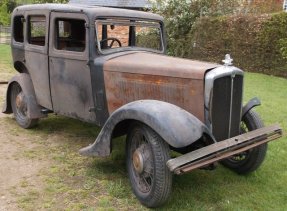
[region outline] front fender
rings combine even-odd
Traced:
[[[242,118],[241,116],[242,120],[244,116],[252,109],[257,106],[260,106],[261,104],[261,102],[259,98],[255,97],[253,99],[249,100],[249,101],[242,109]]]
[[[21,87],[24,94],[27,99],[28,104],[27,105],[27,116],[32,119],[43,118],[41,117],[46,117],[46,115],[41,113],[41,108],[38,104],[37,102],[35,93],[31,78],[30,78],[29,74],[23,73],[22,73],[15,76],[9,81],[7,90],[6,95],[6,99],[5,99],[2,112],[6,114],[13,113],[10,100],[10,96],[11,88],[13,83],[18,83]]]
[[[207,127],[198,119],[193,115],[175,105],[161,101],[151,100],[143,100],[130,103],[123,106],[114,112],[109,118],[102,129],[95,142],[91,145],[80,150],[80,154],[87,156],[108,156],[111,152],[111,141],[114,128],[115,129],[116,125],[125,120],[134,120],[139,121],[149,126],[156,132],[170,145],[175,148],[180,148],[188,146],[202,137],[204,133],[210,135],[208,136],[213,137]]]

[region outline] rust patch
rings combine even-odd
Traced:
[[[202,121],[204,120],[204,116],[203,81],[199,80],[179,78],[163,76],[149,75],[114,72],[105,71],[104,73],[109,114],[111,113],[120,107],[132,101],[148,99],[158,100],[174,104],[186,110],[194,115]]]

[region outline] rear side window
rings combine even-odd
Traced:
[[[15,16],[13,22],[13,30],[14,40],[17,42],[19,42],[23,43],[24,39],[24,23],[23,25],[24,16]]]
[[[45,46],[46,27],[46,17],[44,16],[30,16],[29,19],[28,39],[28,41],[29,43],[34,45]]]
[[[57,19],[55,24],[56,28],[56,41],[55,45],[56,49],[61,50],[80,52],[81,52],[85,51],[86,43],[86,31],[85,22],[84,20],[72,19]]]

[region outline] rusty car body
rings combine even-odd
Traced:
[[[4,113],[13,113],[18,124],[24,128],[30,128],[36,125],[39,118],[47,117],[50,112],[96,124],[102,128],[95,142],[79,151],[84,156],[109,156],[112,150],[112,139],[127,134],[126,153],[127,169],[133,191],[142,204],[149,207],[161,206],[170,196],[172,181],[172,173],[181,174],[198,168],[214,169],[218,160],[225,166],[241,174],[249,173],[257,169],[263,161],[267,150],[267,142],[280,137],[282,132],[279,126],[264,127],[260,117],[251,109],[261,103],[256,97],[243,106],[242,100],[244,72],[232,65],[232,59],[227,55],[223,65],[199,61],[176,58],[165,55],[166,45],[163,18],[155,14],[129,10],[78,5],[44,4],[21,6],[15,9],[12,16],[12,39],[11,43],[14,67],[19,73],[9,81],[6,100],[3,110]],[[178,157],[170,159],[170,150],[180,153]]]

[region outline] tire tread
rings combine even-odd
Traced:
[[[135,123],[131,130],[131,131],[140,128],[147,134],[149,134],[149,141],[154,158],[155,166],[154,164],[155,169],[154,169],[156,177],[154,178],[155,186],[151,191],[151,193],[147,196],[142,196],[134,190],[135,186],[131,178],[130,181],[134,193],[143,205],[148,206],[146,207],[153,208],[158,207],[164,204],[168,199],[171,192],[172,186],[172,173],[167,169],[166,163],[170,158],[169,151],[169,147],[167,143],[154,131],[146,125],[139,123]],[[127,137],[127,146],[129,145],[129,141]],[[128,165],[128,160],[127,163]]]

